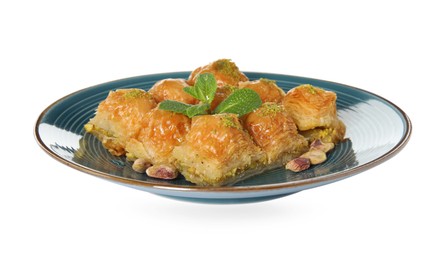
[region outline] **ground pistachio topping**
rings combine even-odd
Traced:
[[[140,89],[134,89],[130,90],[125,93],[124,94],[124,98],[138,98],[143,97],[146,93],[146,92]]]
[[[224,126],[233,128],[240,129],[241,127],[239,123],[233,116],[234,115],[228,114],[223,114],[221,118],[222,122]]]
[[[263,116],[271,116],[276,114],[282,112],[283,109],[282,106],[279,105],[275,103],[264,103],[260,109],[259,110],[259,114]]]
[[[265,78],[261,78],[258,80],[266,84],[276,84],[276,81],[274,80],[269,79]]]
[[[214,65],[216,70],[217,70],[226,75],[232,76],[235,80],[237,80],[241,77],[240,76],[238,68],[235,63],[234,63],[229,59],[221,59],[216,61],[215,61]]]

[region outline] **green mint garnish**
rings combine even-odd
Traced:
[[[206,104],[210,104],[213,100],[217,89],[217,85],[216,80],[213,74],[209,73],[200,74],[197,78],[194,86],[186,87],[185,86],[184,91],[199,100]]]
[[[191,106],[187,109],[186,110],[184,114],[190,118],[191,118],[197,115],[202,115],[207,114],[208,110],[209,110],[210,106],[209,104],[196,104],[198,105],[193,105]]]
[[[159,105],[159,109],[171,111],[178,113],[184,114],[190,118],[191,118],[197,115],[207,114],[210,107],[210,103],[213,101],[217,89],[217,85],[216,80],[213,74],[209,73],[205,73],[198,76],[194,86],[187,87],[183,88],[184,91],[202,102],[202,103],[194,105],[185,104],[177,101],[167,100],[162,101]]]
[[[210,108],[210,104],[203,104],[191,105],[176,101],[170,100],[163,100],[159,105],[159,109],[170,111],[183,114],[191,118],[194,116],[198,115],[207,114],[208,109]]]
[[[245,88],[241,89],[235,91],[223,101],[219,104],[215,110],[215,113],[231,113],[238,114],[239,117],[253,111],[255,109],[260,107],[262,103],[260,96],[253,90]]]
[[[170,111],[183,114],[191,118],[197,115],[207,114],[210,108],[210,105],[214,98],[217,88],[216,80],[213,74],[209,73],[198,75],[194,86],[186,87],[185,86],[184,91],[202,102],[200,104],[192,105],[170,100],[164,100],[159,105],[159,109]],[[243,89],[236,90],[217,106],[214,112],[218,114],[223,113],[232,113],[241,116],[246,114],[261,106],[262,102],[259,95],[253,90],[245,88]]]
[[[185,112],[191,105],[176,101],[172,100],[163,100],[159,105],[159,109],[170,111],[178,113],[185,114]]]

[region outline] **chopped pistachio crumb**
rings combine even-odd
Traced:
[[[233,128],[240,129],[240,125],[239,124],[232,115],[226,114],[222,116],[221,119],[224,126]]]
[[[276,81],[274,80],[269,79],[265,78],[260,78],[259,80],[264,83],[267,84],[275,84],[276,86]]]
[[[127,154],[126,152],[126,156],[127,160],[132,161],[134,161],[138,158],[133,154],[128,152]]]
[[[94,125],[89,123],[88,123],[84,125],[84,128],[86,132],[92,132],[93,128],[94,130]]]
[[[316,90],[315,89],[312,85],[309,85],[307,86],[311,94],[316,94]]]
[[[226,75],[233,77],[236,81],[237,80],[240,78],[239,70],[237,66],[229,59],[222,59],[215,61],[214,65],[215,69]]]
[[[330,128],[326,128],[322,130],[319,133],[320,138],[324,138],[330,135],[333,131],[334,130]]]
[[[277,113],[281,112],[283,107],[275,103],[264,103],[260,109],[259,110],[259,114],[263,116],[275,115]]]
[[[224,85],[226,86],[222,86],[221,88],[225,89],[229,92],[227,93],[232,93],[240,88],[237,88],[239,87],[228,85]]]
[[[133,89],[128,91],[124,94],[125,99],[126,98],[139,98],[145,95],[146,93],[146,92],[140,89]]]
[[[306,85],[301,85],[301,87],[307,88],[310,93],[311,94],[316,95],[314,94],[318,94],[318,91],[323,91],[322,89],[309,84],[304,84]]]

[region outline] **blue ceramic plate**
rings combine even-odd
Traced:
[[[124,157],[116,157],[109,154],[95,137],[84,132],[83,125],[92,117],[99,103],[106,98],[109,91],[120,88],[136,88],[149,89],[156,81],[166,78],[187,78],[190,72],[175,72],[134,77],[110,82],[87,88],[71,94],[55,102],[42,112],[35,125],[35,134],[38,144],[53,158],[77,170],[127,186],[160,195],[185,200],[215,203],[232,203],[261,201],[280,197],[334,182],[354,175],[371,168],[389,159],[405,146],[411,134],[411,122],[405,113],[394,104],[370,92],[341,84],[309,78],[276,74],[249,72],[245,73],[251,80],[265,78],[276,80],[277,84],[286,91],[300,84],[308,83],[337,93],[338,114],[347,126],[347,140],[341,143],[330,153],[326,162],[299,173],[295,173],[281,168],[272,170],[238,183],[233,186],[213,188],[195,186],[182,178],[170,181],[154,179],[143,174],[135,173]]]

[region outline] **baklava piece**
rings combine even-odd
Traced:
[[[345,126],[337,116],[336,99],[337,98],[336,93],[317,87],[307,84],[303,84],[288,91],[282,102],[284,108],[294,120],[301,134],[307,137],[310,142],[316,139],[319,139],[325,142],[331,142],[336,143],[342,140],[345,134]]]
[[[191,128],[187,135],[184,143],[174,149],[173,156],[178,160],[176,162],[178,169],[187,180],[202,186],[219,186],[231,184],[240,180],[254,173],[253,170],[263,163],[265,159],[265,155],[258,146],[256,146],[250,136],[242,127],[237,116],[233,114],[216,114],[214,115],[203,115],[192,118]]]
[[[127,142],[138,134],[141,127],[141,122],[146,113],[153,109],[157,104],[150,94],[140,89],[119,89],[114,91],[110,91],[106,99],[99,104],[95,115],[85,126],[86,131],[96,136],[102,143],[105,148],[112,154],[118,156],[124,155]]]
[[[280,166],[297,157],[308,150],[308,143],[306,139],[298,133],[296,125],[292,118],[284,112],[282,105],[274,103],[264,103],[260,108],[244,116],[243,126],[249,133],[255,142],[266,154],[266,164],[276,166]]]
[[[193,71],[192,72],[187,81],[188,84],[193,86],[195,83],[197,77],[201,74],[208,73],[212,73],[215,77],[217,81],[218,86],[223,86],[227,85],[234,86],[238,86],[238,82],[247,81],[248,79],[238,68],[235,63],[228,59],[219,59],[207,65],[198,68]]]
[[[155,108],[147,113],[141,122],[141,127],[139,133],[128,142],[126,149],[128,158],[133,160],[139,158],[144,159],[149,163],[153,165],[160,164],[173,164],[174,160],[171,155],[174,148],[183,142],[187,133],[190,129],[191,120],[185,115]]]

